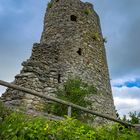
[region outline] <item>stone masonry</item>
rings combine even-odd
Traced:
[[[44,27],[40,42],[33,45],[32,54],[30,58],[26,61],[22,63],[23,68],[19,74],[15,76],[15,80],[13,83],[45,94],[51,96],[55,96],[54,91],[66,81],[71,77],[79,77],[85,82],[89,84],[93,85],[98,89],[99,95],[92,94],[89,98],[93,103],[92,110],[108,115],[115,118],[116,117],[112,94],[111,89],[105,50],[104,44],[104,40],[102,35],[99,18],[97,14],[94,10],[93,5],[89,3],[84,3],[79,0],[52,0],[48,5],[45,16],[44,21]],[[43,106],[43,100],[16,90],[9,89],[2,95],[2,99],[6,105],[14,107],[23,106],[27,108],[27,110],[40,110],[41,106]],[[96,119],[99,121],[99,118]]]

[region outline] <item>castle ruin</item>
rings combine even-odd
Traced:
[[[108,115],[115,118],[115,111],[111,89],[105,50],[104,43],[104,39],[101,30],[99,17],[94,10],[93,5],[88,2],[84,3],[79,0],[51,0],[47,8],[44,20],[44,27],[40,42],[33,45],[32,54],[30,58],[22,63],[23,68],[19,74],[15,76],[14,84],[34,90],[40,92],[49,96],[55,96],[54,94],[57,88],[60,86],[71,77],[80,77],[83,81],[96,87],[100,93],[100,95],[94,95],[89,98],[93,103],[92,110],[99,112],[103,114]],[[2,99],[6,105],[15,107],[24,105],[28,110],[37,110],[43,101],[37,97],[15,90],[8,88],[6,92],[2,95]]]

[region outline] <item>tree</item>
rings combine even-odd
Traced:
[[[135,112],[130,112],[129,115],[130,119],[129,122],[133,124],[138,124],[140,121],[140,111],[138,114],[135,110]]]

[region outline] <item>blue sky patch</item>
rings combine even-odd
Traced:
[[[116,84],[112,86],[120,88],[124,86],[131,88],[134,87],[136,87],[140,88],[140,78],[137,79],[133,80],[135,81],[128,81],[121,84]]]

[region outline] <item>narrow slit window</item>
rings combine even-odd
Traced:
[[[61,76],[62,75],[58,74],[58,83],[61,83]]]
[[[71,21],[75,21],[76,22],[77,21],[77,17],[75,15],[71,15]]]
[[[77,52],[79,55],[82,55],[82,49],[80,47]]]
[[[55,57],[55,61],[59,60],[57,59],[59,58]]]

